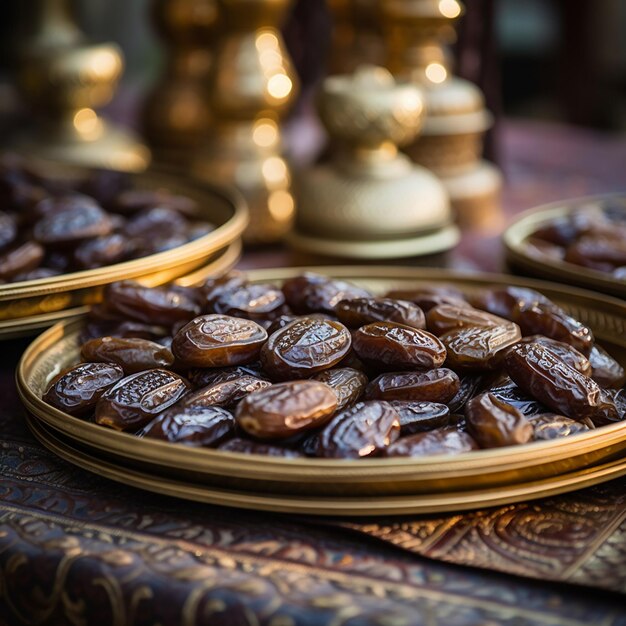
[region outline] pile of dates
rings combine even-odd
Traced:
[[[579,208],[568,215],[553,220],[534,232],[525,242],[525,250],[531,257],[541,260],[563,261],[591,269],[611,274],[616,280],[626,280],[626,209],[624,205],[611,208],[592,205]]]
[[[288,279],[281,285],[250,283],[240,272],[232,272],[196,288],[169,286],[150,289],[125,280],[108,286],[103,305],[94,306],[83,332],[80,363],[54,378],[43,396],[50,405],[77,417],[145,438],[230,451],[280,456],[349,459],[378,456],[405,457],[460,453],[564,437],[622,420],[626,412],[625,371],[594,339],[592,331],[538,292],[518,287],[498,287],[466,295],[453,288],[438,287],[391,291],[381,298],[354,284],[311,273]]]
[[[4,154],[0,159],[0,283],[24,281],[49,277],[74,271],[87,270],[161,252],[184,244],[210,232],[214,228],[206,222],[196,220],[197,204],[193,198],[173,194],[164,189],[146,190],[132,189],[130,176],[112,171],[95,171],[86,178],[79,180],[62,179],[32,168],[21,158]]]

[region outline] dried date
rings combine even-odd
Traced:
[[[8,250],[0,254],[0,280],[10,280],[17,275],[35,270],[40,264],[44,256],[44,251],[42,247],[35,242],[26,242],[16,247]]]
[[[409,435],[432,430],[448,426],[450,413],[448,407],[444,404],[428,402],[391,401],[390,403],[397,412],[400,418],[401,436]]]
[[[478,449],[478,445],[469,434],[455,428],[446,428],[417,434],[401,439],[387,448],[386,457],[408,457],[417,458],[435,455],[452,455],[465,453]]]
[[[430,309],[426,316],[426,322],[428,330],[435,335],[439,336],[451,331],[471,327],[486,327],[509,326],[510,322],[503,318],[471,307],[466,304],[462,306],[454,305],[439,305]]]
[[[80,363],[59,374],[52,380],[43,396],[45,402],[60,410],[75,416],[85,416],[92,412],[101,396],[124,376],[123,370],[117,365],[105,363]]]
[[[441,368],[423,372],[399,372],[382,374],[373,380],[367,387],[365,398],[370,399],[415,401],[434,402],[444,404],[448,402],[458,393],[460,386],[460,379],[454,371],[446,368]]]
[[[72,244],[85,239],[107,235],[113,230],[110,218],[101,208],[94,204],[84,204],[53,213],[37,221],[33,229],[33,236],[36,241],[43,245],[63,246]]]
[[[612,388],[621,388],[626,382],[626,373],[623,367],[605,350],[596,343],[592,348],[589,355],[589,359],[591,366],[591,376],[601,387]]]
[[[353,343],[354,349],[359,358],[367,362],[379,364],[393,368],[406,368],[429,369],[436,368],[443,364],[446,358],[446,350],[440,340],[429,332],[411,327],[389,322],[375,322],[359,328],[354,334]]]
[[[242,438],[233,438],[220,445],[219,450],[230,452],[249,454],[257,454],[267,456],[289,458],[298,458],[302,456],[298,451],[288,448],[280,446]]]
[[[250,393],[269,387],[271,382],[249,375],[241,375],[227,380],[216,381],[189,394],[180,402],[181,406],[213,406],[232,407]]]
[[[400,436],[400,422],[398,413],[389,403],[378,401],[360,402],[336,414],[318,437],[316,456],[327,458],[339,458],[343,459],[360,458],[379,455]]]
[[[303,317],[289,324],[271,335],[261,351],[261,362],[264,369],[271,377],[280,380],[291,378],[309,377],[323,370],[331,368],[342,360],[349,352],[352,341],[349,331],[339,322]]]
[[[184,367],[220,367],[250,363],[258,360],[261,348],[267,339],[267,333],[263,328],[253,321],[222,315],[210,314],[197,317],[187,324],[177,332],[172,341],[172,351],[178,362]]]
[[[357,328],[375,322],[392,322],[418,329],[425,329],[425,317],[423,311],[415,304],[408,301],[385,298],[355,298],[348,300],[343,300],[337,303],[335,312],[339,320],[350,328]]]
[[[533,433],[533,427],[523,414],[513,406],[505,402],[491,393],[483,393],[468,402],[465,409],[466,423],[467,430],[482,448],[493,448],[526,443],[532,439]]]
[[[314,376],[313,379],[325,383],[334,390],[338,398],[337,411],[341,411],[348,406],[358,401],[365,391],[368,381],[367,377],[361,372],[352,368],[346,367],[326,370]]]
[[[592,369],[591,363],[588,358],[571,345],[563,342],[540,335],[532,335],[523,338],[519,343],[538,343],[549,349],[558,357],[567,364],[587,376],[591,375]]]
[[[588,425],[565,416],[552,413],[542,413],[528,418],[534,429],[534,439],[539,441],[546,440],[553,440],[589,431],[590,429]]]
[[[155,342],[139,338],[124,338],[105,336],[88,341],[81,346],[81,355],[84,360],[94,362],[114,363],[120,366],[127,375],[133,373],[149,369],[164,368],[171,368],[174,363],[174,358],[170,350]]]
[[[182,377],[172,372],[162,369],[154,369],[139,372],[123,378],[107,391],[97,402],[95,416],[96,423],[120,431],[135,431],[146,425],[158,414],[166,410],[180,400],[190,389],[189,383]]]
[[[321,312],[334,313],[335,307],[341,300],[357,298],[366,298],[371,296],[370,292],[351,283],[311,273],[306,273],[300,276],[287,280],[283,283],[282,290],[289,306],[297,313]]]
[[[337,394],[327,385],[318,381],[302,380],[276,384],[248,395],[238,405],[235,417],[238,425],[247,433],[259,439],[286,439],[310,429],[319,427],[325,424],[336,410],[337,404]]]

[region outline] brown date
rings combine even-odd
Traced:
[[[478,292],[470,297],[470,301],[473,306],[477,308],[506,319],[512,320],[514,312],[518,307],[525,306],[531,306],[535,304],[543,304],[550,305],[553,303],[542,294],[534,290],[520,287],[508,286],[510,287],[486,289]]]
[[[271,382],[249,375],[242,375],[238,377],[226,380],[216,381],[189,394],[179,404],[182,406],[216,406],[229,407],[233,406],[250,393],[269,387]]]
[[[623,367],[605,350],[600,346],[596,344],[592,348],[589,355],[589,359],[591,366],[591,376],[601,387],[614,388],[621,388],[626,382],[626,373]]]
[[[96,406],[95,419],[96,423],[121,431],[135,431],[144,426],[158,414],[166,410],[180,400],[190,389],[189,383],[182,377],[172,372],[162,369],[154,369],[135,373],[120,380],[101,397]]]
[[[342,360],[349,352],[351,345],[351,337],[349,332],[341,323],[329,320],[321,320],[303,317],[289,324],[271,335],[261,351],[261,362],[264,369],[271,377],[280,380],[290,378],[309,377],[323,370],[331,368]]]
[[[112,231],[111,221],[107,214],[95,204],[86,204],[69,208],[49,215],[37,221],[33,229],[33,237],[39,243],[45,245],[63,246],[73,244],[80,240],[107,235]]]
[[[392,290],[387,293],[385,297],[393,299],[397,299],[409,301],[415,303],[426,313],[436,306],[446,304],[446,305],[461,306],[468,305],[463,293],[457,289],[450,287],[434,287],[428,288],[424,287],[419,289],[402,289]]]
[[[458,391],[452,399],[447,402],[447,405],[451,413],[458,413],[463,410],[468,400],[475,395],[483,380],[483,377],[479,375],[465,375],[460,378],[460,386]]]
[[[221,407],[196,405],[182,405],[178,403],[152,420],[139,434],[139,436],[199,447],[214,447],[222,441],[235,433],[235,420],[231,413]]]
[[[604,271],[611,271],[616,267],[626,265],[626,241],[604,236],[585,236],[568,246],[564,259],[566,261],[574,264]]]
[[[299,319],[307,318],[309,319],[338,321],[336,317],[332,315],[323,313],[308,313],[310,314],[303,315],[283,314],[274,319],[267,327],[268,335],[271,335],[291,323]]]
[[[124,234],[131,238],[150,240],[161,240],[180,235],[186,235],[188,224],[187,220],[177,211],[163,207],[153,207],[153,208],[142,210],[127,221],[124,227]]]
[[[511,380],[509,376],[505,376],[504,380],[489,388],[488,392],[495,396],[500,400],[514,407],[526,417],[542,413],[548,412],[548,409],[540,402],[526,393]]]
[[[339,320],[350,328],[357,328],[375,322],[393,322],[414,328],[425,329],[425,317],[423,311],[415,304],[408,301],[385,298],[355,298],[338,302],[335,308],[335,312]]]
[[[565,313],[562,309],[553,304],[532,303],[534,304],[519,304],[513,312],[514,321],[520,326],[523,336],[539,334],[571,345],[585,356],[589,355],[594,342],[594,338],[592,332],[589,328]]]
[[[503,401],[493,394],[489,393],[483,393],[468,402],[465,409],[466,427],[470,435],[477,441],[481,448],[493,448],[526,443],[532,439],[533,433],[533,427],[526,417],[513,406]]]
[[[524,252],[532,258],[543,260],[548,259],[552,261],[563,261],[565,254],[565,248],[537,238],[530,237],[523,242]]]
[[[448,368],[440,368],[422,372],[399,372],[382,374],[373,380],[367,387],[365,398],[371,399],[417,401],[434,402],[445,404],[451,400],[458,392],[460,387],[460,380],[457,374]]]
[[[250,454],[259,454],[265,456],[292,458],[298,458],[303,455],[295,450],[279,446],[242,438],[233,438],[220,445],[218,449],[223,451]]]
[[[538,343],[549,349],[562,360],[573,368],[587,376],[591,375],[592,368],[589,359],[575,348],[569,344],[546,337],[542,335],[531,335],[523,338],[519,343]]]
[[[505,369],[514,382],[524,391],[537,399],[554,412],[579,420],[592,415],[600,404],[600,388],[597,383],[563,362],[548,349],[541,345],[532,343],[521,345],[510,351],[505,358]]]
[[[338,398],[337,411],[342,411],[345,407],[354,403],[362,396],[365,391],[368,381],[367,377],[361,372],[352,368],[345,367],[326,370],[314,376],[313,379],[325,383],[334,390]]]
[[[286,439],[309,429],[325,425],[337,408],[337,394],[327,385],[318,381],[306,380],[280,383],[247,395],[238,405],[235,417],[238,425],[247,433],[259,439]]]
[[[43,396],[45,402],[60,410],[75,416],[89,415],[102,395],[124,376],[123,370],[117,365],[105,363],[79,363],[56,376],[49,385]]]
[[[241,365],[222,368],[193,368],[187,372],[187,379],[197,388],[204,387],[211,384],[239,378],[248,375],[258,378],[266,378],[260,367],[254,363],[250,365]]]
[[[94,362],[114,363],[122,367],[126,375],[148,369],[169,368],[174,364],[174,358],[170,350],[155,342],[139,338],[124,338],[105,336],[88,341],[81,346],[81,355],[84,360]]]
[[[439,305],[430,309],[426,316],[426,322],[428,330],[432,333],[438,336],[454,330],[470,327],[485,327],[506,326],[510,325],[510,321],[495,315],[473,308],[466,304],[462,306],[454,305]]]
[[[437,337],[426,331],[390,322],[375,322],[359,328],[354,334],[353,343],[354,349],[359,358],[367,362],[378,364],[394,368],[407,368],[430,369],[438,367],[443,364],[446,358],[446,350]]]
[[[624,390],[605,389],[601,389],[599,402],[593,413],[588,416],[595,426],[603,426],[623,420],[626,416],[626,402],[623,394]]]
[[[391,401],[390,403],[397,412],[400,418],[401,436],[411,435],[420,432],[424,432],[448,426],[450,412],[447,406],[443,404],[432,402]]]
[[[489,327],[471,327],[463,328],[443,334],[440,338],[447,351],[447,364],[454,369],[467,370],[488,370],[498,366],[503,350],[516,343],[521,339],[521,333],[519,328],[516,324],[510,323],[508,325]]]
[[[287,280],[283,283],[282,290],[289,305],[295,313],[323,312],[334,313],[335,307],[341,300],[357,298],[366,298],[371,296],[370,292],[351,283],[312,273],[306,273],[300,276]]]
[[[200,314],[200,308],[194,295],[185,290],[170,286],[147,288],[133,281],[120,281],[109,285],[105,288],[104,299],[109,309],[134,320],[154,325],[170,326],[180,321],[188,321]]]
[[[478,445],[469,434],[455,428],[447,428],[428,432],[420,433],[401,439],[387,448],[386,457],[410,457],[417,458],[426,456],[446,454],[444,455],[459,454],[478,449]]]
[[[125,236],[118,233],[114,233],[109,235],[88,240],[80,244],[76,249],[74,253],[74,259],[78,267],[82,269],[91,269],[119,262],[125,259],[131,251],[131,245]]]
[[[26,217],[27,221],[35,222],[43,218],[71,209],[80,209],[85,206],[98,206],[97,202],[92,198],[80,193],[69,193],[58,196],[59,195],[45,197],[34,204],[26,213]]]
[[[224,290],[211,298],[211,310],[216,313],[242,317],[256,321],[272,320],[288,312],[284,296],[281,290],[271,285],[265,284],[246,284],[235,290]]]
[[[253,362],[258,359],[261,348],[267,339],[267,333],[263,328],[253,321],[222,315],[210,314],[197,317],[187,324],[176,333],[172,342],[172,351],[177,360],[182,366],[191,367],[220,367],[243,364]]]
[[[44,255],[44,250],[38,243],[30,241],[22,244],[17,247],[7,250],[0,254],[0,280],[9,280],[22,273],[29,272],[37,268],[43,259]]]
[[[389,403],[378,401],[360,402],[336,414],[320,434],[317,441],[316,456],[327,458],[359,458],[380,455],[391,444],[397,439],[400,433],[400,423],[398,413]]]
[[[590,431],[589,425],[564,416],[551,413],[541,413],[543,414],[533,415],[528,418],[534,429],[534,440],[552,440],[580,433]]]

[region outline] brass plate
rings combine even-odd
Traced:
[[[70,273],[48,278],[0,285],[0,321],[46,314],[97,302],[103,286],[116,280],[127,279],[136,279],[150,286],[159,285],[190,273],[202,266],[218,251],[241,237],[248,221],[248,214],[244,202],[237,192],[222,189],[198,182],[189,181],[164,173],[150,172],[133,176],[134,186],[138,189],[166,188],[175,193],[187,195],[197,200],[203,217],[217,226],[212,232],[191,242],[164,252],[129,261],[91,270]]]
[[[519,273],[550,279],[599,291],[626,299],[626,282],[615,279],[609,274],[562,261],[547,259],[543,260],[532,257],[525,250],[524,242],[533,232],[557,218],[566,216],[579,207],[589,204],[597,204],[601,206],[610,201],[612,207],[621,203],[626,214],[626,195],[602,195],[562,201],[544,205],[522,213],[504,232],[503,237],[508,265]]]
[[[47,328],[61,321],[72,321],[85,315],[89,308],[88,306],[80,306],[53,312],[0,321],[0,341],[34,335]],[[240,240],[236,240],[223,249],[211,255],[207,264],[189,274],[176,279],[176,283],[185,286],[198,283],[208,276],[220,274],[229,270],[237,263],[241,255],[242,244]]]
[[[489,489],[547,479],[617,458],[626,451],[626,422],[615,424],[557,441],[547,441],[506,448],[479,451],[456,456],[443,456],[420,459],[366,459],[355,461],[274,458],[195,448],[137,438],[132,435],[113,431],[72,417],[45,404],[40,398],[49,380],[64,367],[76,361],[78,352],[78,335],[82,320],[56,325],[32,342],[18,365],[17,384],[21,398],[29,412],[48,426],[70,438],[78,445],[88,446],[113,463],[164,477],[240,491],[306,496],[377,496],[432,494]],[[606,296],[553,284],[498,275],[470,275],[412,268],[354,267],[300,268],[249,272],[254,281],[279,281],[308,269],[350,279],[375,291],[428,284],[452,284],[468,291],[494,284],[516,284],[538,289],[591,327],[598,338],[622,363],[626,364],[626,303]]]
[[[28,424],[36,438],[47,448],[70,463],[109,479],[131,486],[160,494],[211,504],[247,509],[321,516],[365,516],[430,514],[490,507],[552,496],[588,487],[626,475],[626,459],[622,458],[601,465],[572,472],[553,478],[534,481],[512,486],[456,492],[450,491],[433,494],[423,494],[373,498],[345,496],[339,497],[274,495],[261,492],[257,493],[217,488],[213,486],[159,476],[108,461],[99,457],[96,451],[78,447],[68,438],[61,435],[32,418],[27,418]]]

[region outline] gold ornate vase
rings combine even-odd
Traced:
[[[67,0],[39,0],[33,15],[34,31],[23,47],[17,78],[26,100],[32,108],[35,118],[33,130],[30,134],[16,139],[16,149],[31,156],[87,166],[133,171],[140,171],[148,167],[150,152],[129,132],[111,124],[98,115],[95,110],[112,100],[118,80],[123,70],[122,52],[113,44],[89,44],[75,23]]]
[[[457,38],[454,25],[463,12],[463,5],[457,0],[383,0],[382,9],[388,53],[387,66],[394,75],[408,77],[423,89],[427,113],[421,136],[403,149],[413,160],[435,172],[445,185],[461,224],[500,230],[501,224],[499,197],[502,177],[496,167],[482,159],[484,134],[492,124],[492,115],[486,110],[483,94],[475,85],[452,74],[452,61],[447,46]]]
[[[215,31],[218,18],[217,0],[154,0],[153,11],[155,25],[167,48],[167,64],[162,78],[147,99],[144,110],[144,133],[157,159],[175,165],[183,165],[192,159],[194,151],[207,140],[213,119],[208,86],[209,78],[213,64]]]
[[[241,191],[249,204],[250,224],[245,235],[245,241],[256,243],[272,242],[281,239],[292,226],[296,206],[291,191],[291,175],[289,166],[281,154],[280,120],[293,102],[298,88],[297,80],[278,28],[291,4],[291,0],[219,0],[223,21],[210,84],[210,101],[215,117],[214,127],[210,138],[193,159],[192,173],[203,179],[233,185]]]
[[[310,252],[335,256],[367,259],[404,257],[436,252],[454,245],[458,236],[457,229],[450,225],[452,220],[446,191],[436,177],[398,152],[397,147],[412,141],[420,129],[423,119],[423,100],[419,90],[411,83],[396,82],[385,68],[364,65],[353,75],[333,76],[325,79],[319,101],[320,116],[337,148],[332,162],[308,170],[297,180],[298,206],[297,229],[289,238],[294,247]]]

